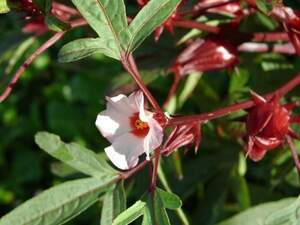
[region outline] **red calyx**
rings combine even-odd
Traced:
[[[175,127],[169,136],[164,144],[162,149],[162,153],[165,155],[169,155],[175,150],[181,147],[188,145],[193,144],[195,148],[195,153],[197,153],[201,140],[201,128],[198,123],[194,123],[196,124],[189,124],[178,126]]]
[[[294,11],[293,9],[279,5],[280,6],[275,6],[270,13],[270,15],[274,17],[277,21],[282,22],[283,26],[289,37],[289,38],[295,49],[298,56],[299,55],[300,57],[300,12],[298,11]]]
[[[20,1],[15,0],[11,0],[11,2],[15,4],[17,6],[18,10],[25,13],[24,19],[27,21],[22,30],[25,33],[35,33],[36,35],[40,35],[47,31],[48,29],[44,22],[45,18],[43,14],[33,2],[32,0],[18,0]]]
[[[289,127],[291,120],[291,116],[289,110],[283,105],[279,105],[279,99],[275,97],[270,100],[271,101],[266,101],[264,98],[253,92],[251,93],[256,106],[252,107],[249,111],[246,122],[248,145],[247,154],[252,160],[257,161],[261,160],[267,151],[274,149],[285,142],[286,135],[290,135],[291,131]]]
[[[236,64],[238,63],[238,52],[229,42],[210,39],[198,39],[188,46],[176,59],[171,69],[173,72],[177,73],[181,76],[186,75],[192,72],[202,71],[202,72],[228,68],[232,68]]]

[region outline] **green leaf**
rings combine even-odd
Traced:
[[[161,165],[161,163],[158,168],[158,175],[159,179],[163,186],[166,190],[168,192],[172,192],[167,180],[163,169]],[[188,221],[187,217],[182,209],[183,208],[178,208],[177,207],[176,212],[183,225],[189,225],[189,221]],[[181,200],[179,198],[180,204],[182,204]],[[173,155],[176,153],[178,153],[179,152],[174,152]]]
[[[126,49],[130,35],[127,28],[128,28],[127,20],[125,10],[125,6],[123,0],[115,0],[111,1],[107,0],[71,0],[89,24],[105,42],[110,49],[114,49],[114,53],[120,58],[120,54]]]
[[[39,9],[46,14],[50,14],[51,12],[52,4],[52,0],[33,0],[33,3],[37,6],[38,6]]]
[[[157,193],[161,200],[165,208],[174,210],[181,207],[182,203],[179,197],[173,193],[169,192],[167,192],[159,188],[157,188]]]
[[[41,224],[45,225],[62,224],[68,221],[85,210],[99,199],[99,195],[106,190],[116,177],[108,176],[102,179],[96,178],[90,178],[80,179],[73,181],[66,182],[60,185],[51,188],[24,203],[0,219],[0,225],[32,225]]]
[[[0,0],[0,14],[8,13],[10,10],[10,9],[9,5],[8,0]]]
[[[268,216],[272,213],[277,211],[278,212],[284,208],[289,206],[295,202],[296,198],[288,198],[279,201],[262,204],[259,205],[251,208],[233,217],[218,224],[219,225],[265,225],[265,221],[268,222],[271,220]],[[270,223],[266,225],[285,225],[283,224],[278,223],[270,224]],[[268,218],[267,220],[265,219]]]
[[[133,205],[116,217],[113,222],[112,225],[125,225],[129,224],[138,218],[142,215],[143,215],[146,204],[144,201],[139,200]]]
[[[300,197],[294,203],[285,207],[281,209],[279,209],[271,213],[266,219],[264,225],[285,225],[292,224],[296,225],[299,224]]]
[[[272,9],[272,4],[267,2],[264,0],[256,0],[256,4],[258,8],[259,9],[266,14],[268,14]]]
[[[142,225],[151,225],[155,224],[160,225],[170,225],[170,222],[166,211],[165,206],[160,194],[159,194],[157,190],[154,194],[154,199],[151,193],[149,193],[147,199],[147,203],[144,214]]]
[[[131,37],[127,51],[127,52],[131,52],[135,50],[143,41],[147,37],[160,25],[174,12],[177,6],[181,0],[152,0],[146,4],[140,11],[129,25],[129,30],[132,36]]]
[[[123,183],[123,181],[119,182],[114,188],[106,193],[104,197],[102,210],[101,221],[101,225],[110,225],[113,223],[113,219],[115,218],[122,212],[126,209],[126,197],[124,188]]]
[[[61,48],[59,53],[58,55],[59,61],[64,63],[67,62],[71,62],[79,60],[97,53],[101,53],[105,54],[105,55],[116,59],[119,60],[119,56],[116,52],[104,39],[100,38],[84,38],[82,39],[78,39],[68,43]]]
[[[173,203],[169,203],[172,201],[169,199],[170,200],[166,200],[167,198],[165,194],[163,194],[165,199],[163,201],[161,197],[161,192],[159,195],[158,190],[157,190],[154,197],[154,202],[155,222],[159,225],[170,225],[170,222],[165,208],[166,204],[169,206],[173,206],[175,205],[173,201]],[[170,196],[168,197],[170,198]]]
[[[193,93],[198,83],[202,76],[202,72],[195,72],[188,75],[186,81],[182,90],[179,95],[178,100],[178,108],[182,108],[182,107],[185,103],[190,97]]]
[[[74,143],[67,144],[61,141],[60,137],[56,135],[46,132],[38,132],[35,136],[35,141],[39,146],[42,149],[55,158],[65,163],[75,169],[85,174],[97,177],[107,176],[108,174],[115,175],[116,171],[109,167],[105,161],[103,160],[100,162],[97,155],[92,151],[85,148]]]
[[[50,15],[47,15],[45,18],[45,22],[49,29],[53,31],[58,32],[64,31],[70,28],[70,25],[67,24],[55,17]]]
[[[51,172],[55,175],[59,177],[65,178],[66,177],[71,176],[78,173],[78,171],[69,166],[64,163],[60,162],[55,162],[51,164]]]

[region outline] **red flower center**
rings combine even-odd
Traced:
[[[145,137],[148,133],[149,132],[149,128],[148,123],[144,122],[139,119],[139,115],[138,113],[134,113],[133,116],[132,116],[129,118],[131,127],[132,128],[131,133],[132,133],[136,136],[141,138]]]

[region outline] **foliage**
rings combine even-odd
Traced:
[[[112,96],[121,93],[131,93],[138,86],[128,75],[134,73],[131,55],[137,60],[142,79],[160,105],[164,104],[176,73],[169,68],[179,68],[185,65],[177,65],[178,49],[183,48],[182,43],[191,37],[210,38],[215,41],[213,34],[207,34],[203,31],[176,29],[174,35],[163,33],[159,42],[154,41],[152,33],[162,26],[168,27],[169,18],[181,7],[179,0],[152,0],[141,9],[135,2],[96,0],[71,0],[74,5],[61,1],[69,7],[76,7],[90,26],[74,28],[74,24],[52,13],[55,8],[49,1],[36,1],[37,5],[44,20],[45,33],[34,35],[20,32],[27,23],[16,9],[16,5],[4,0],[0,0],[0,13],[10,13],[1,16],[0,33],[0,91],[5,90],[10,78],[30,55],[40,46],[44,44],[54,32],[64,35],[63,39],[38,57],[25,71],[10,97],[0,104],[0,209],[0,225],[23,224],[82,224],[121,225],[125,224],[162,225],[172,224],[231,225],[268,225],[299,224],[299,176],[287,147],[283,145],[275,151],[271,151],[260,162],[251,162],[244,153],[246,130],[243,117],[247,112],[243,110],[232,113],[223,119],[201,122],[202,139],[198,155],[189,150],[193,147],[173,143],[174,149],[159,160],[157,186],[153,187],[147,160],[140,163],[146,165],[134,174],[117,170],[108,162],[103,150],[108,144],[99,134],[94,125],[97,114],[105,108],[105,96]],[[300,67],[298,55],[286,55],[276,52],[259,53],[239,52],[238,56],[228,52],[238,58],[237,71],[227,67],[220,70],[207,70],[208,61],[203,70],[182,75],[175,91],[165,106],[165,110],[172,115],[185,115],[209,112],[250,98],[249,89],[264,94],[275,90],[291,79]],[[256,1],[258,12],[242,20],[240,30],[246,29],[248,33],[278,31],[280,22],[266,16],[273,9],[270,1]],[[233,15],[223,14],[210,14],[191,19],[207,25],[226,23]],[[283,97],[282,102],[298,101],[299,87]],[[196,133],[193,126],[182,136]],[[300,7],[299,3],[286,1],[293,8]],[[188,144],[198,143],[194,135]],[[295,133],[299,131],[298,125],[291,125]],[[187,8],[197,1],[188,1]],[[171,134],[173,129],[167,128],[166,134]],[[299,142],[294,140],[296,148],[300,148]]]

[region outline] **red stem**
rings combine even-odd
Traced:
[[[297,151],[291,137],[288,135],[287,134],[286,139],[288,144],[290,148],[294,162],[296,167],[298,171],[299,174],[300,172],[300,161],[298,156]]]
[[[124,179],[124,180],[129,178],[134,175],[141,170],[150,162],[152,161],[145,160],[139,164],[135,167],[130,170],[129,170],[125,172],[121,172],[119,177],[120,179]]]
[[[175,21],[171,24],[174,25],[176,27],[178,27],[190,29],[197,29],[208,32],[217,34],[218,32],[219,34],[220,28],[218,27],[209,25],[195,21],[191,21],[191,20],[186,21],[182,20],[183,21]]]
[[[150,192],[153,193],[154,193],[155,189],[156,189],[157,181],[158,170],[159,162],[161,154],[161,149],[160,147],[156,149],[155,152],[154,160],[153,164],[154,164],[152,172],[151,179]]]
[[[179,125],[198,122],[202,122],[218,118],[239,110],[246,109],[251,107],[254,106],[254,102],[252,100],[248,100],[237,104],[222,108],[209,113],[205,113],[196,115],[184,116],[170,118],[166,126],[170,126]],[[281,87],[275,91],[265,95],[264,97],[268,100],[274,96],[276,94],[279,98],[281,97],[294,88],[300,83],[300,74],[297,74],[295,77]]]
[[[75,9],[66,5],[56,2],[53,2],[52,4],[52,8],[55,10],[59,10],[69,14],[72,15],[80,15],[80,13]]]
[[[23,73],[34,60],[42,53],[58,41],[64,34],[64,32],[59,32],[54,35],[47,41],[41,46],[33,53],[29,56],[26,60],[19,68],[13,77],[4,91],[0,97],[0,103],[1,103],[8,97],[12,90],[14,86],[19,79]]]
[[[143,92],[147,98],[150,103],[153,107],[157,113],[163,114],[163,112],[156,100],[150,92],[141,78],[141,76],[138,70],[134,59],[132,55],[133,54],[130,54],[127,56],[124,54],[121,58],[122,63],[124,67],[129,73],[133,78],[139,87]]]

